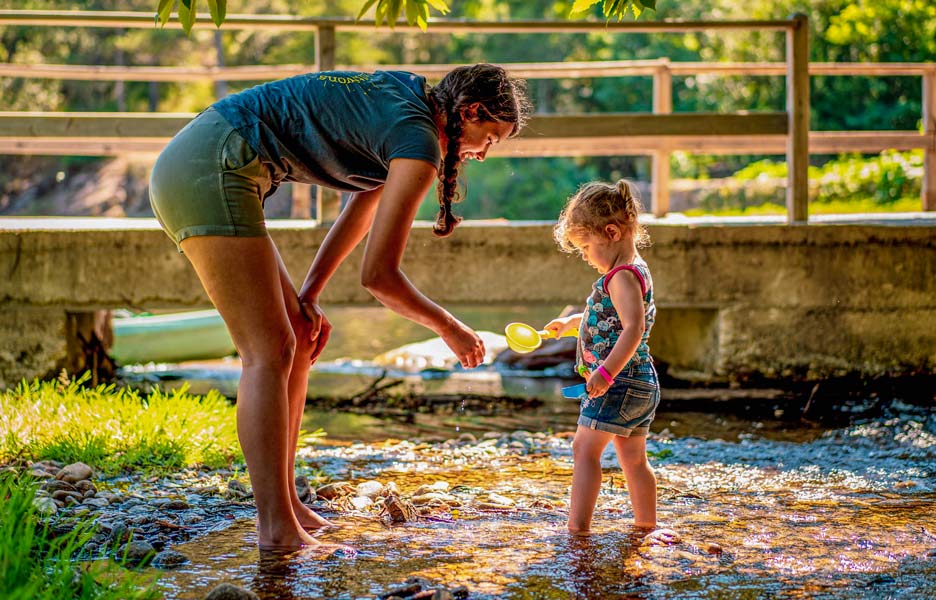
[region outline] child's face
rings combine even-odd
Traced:
[[[619,255],[618,240],[613,239],[615,236],[619,238],[620,229],[614,228],[616,233],[612,232],[611,236],[598,234],[588,231],[574,231],[569,233],[568,239],[581,254],[582,258],[591,266],[600,272],[605,273],[613,267]]]

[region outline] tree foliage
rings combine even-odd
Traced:
[[[424,32],[428,30],[431,9],[444,16],[451,11],[447,0],[365,0],[357,14],[357,20],[361,19],[373,8],[376,26],[386,25],[393,28],[402,15],[410,26],[418,26]],[[591,14],[593,7],[600,4],[602,12],[607,19],[622,20],[630,11],[636,19],[646,9],[655,9],[656,0],[575,0],[568,14],[569,18]],[[173,14],[173,9],[177,8],[176,17],[186,34],[190,33],[196,21],[198,9],[198,0],[159,0],[156,9],[156,19],[163,27],[169,22]],[[227,0],[206,0],[210,16],[215,25],[220,27],[225,20],[227,11]]]
[[[633,60],[667,57],[672,61],[783,61],[785,44],[783,32],[699,31],[680,33],[615,32],[508,34],[434,33],[430,21],[426,34],[402,34],[386,26],[363,32],[340,32],[335,49],[337,65],[445,64]],[[188,36],[178,28],[129,29],[9,26],[0,27],[0,61],[12,63],[161,66],[229,65],[270,65],[270,79],[277,78],[276,64],[311,64],[315,49],[314,33],[286,31],[194,28]],[[830,62],[936,61],[936,6],[929,0],[777,0],[658,0],[655,13],[640,16],[689,20],[782,19],[801,11],[809,16],[811,61]],[[555,218],[556,207],[584,180],[625,177],[648,180],[648,157],[622,156],[569,159],[541,158],[496,158],[496,153],[483,165],[472,165],[465,170],[469,198],[458,210],[467,217]],[[200,111],[222,94],[235,92],[258,82],[230,82],[220,91],[209,82],[97,82],[0,77],[0,101],[7,110],[84,111]],[[824,76],[811,78],[811,129],[816,130],[908,130],[920,127],[922,90],[921,77]],[[527,82],[537,113],[591,114],[652,111],[652,80],[648,77],[598,77],[575,79],[535,79]],[[783,111],[786,91],[783,76],[714,76],[686,75],[673,77],[673,112]],[[464,0],[446,3],[449,18],[491,21],[580,18],[607,19],[608,2],[580,0]],[[364,0],[237,0],[236,13],[361,18]],[[722,177],[764,156],[697,156],[674,153],[673,176]],[[152,11],[153,0],[87,0],[83,9]],[[4,194],[23,171],[10,163],[14,158],[0,157],[0,211],[6,210]],[[23,0],[24,8],[71,8],[74,0]],[[56,174],[70,175],[75,159],[66,157],[44,186],[54,188]],[[190,0],[201,14],[212,11],[208,0]],[[216,10],[236,8],[217,1]],[[424,214],[432,217],[431,198]],[[365,12],[377,12],[376,0]],[[16,189],[39,189],[31,183]],[[401,2],[400,16],[405,17],[406,5]]]

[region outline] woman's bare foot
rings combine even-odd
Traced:
[[[324,528],[329,527],[335,527],[336,524],[322,517],[312,510],[303,504],[295,505],[294,503],[293,510],[297,520],[302,527],[307,530]]]
[[[305,547],[321,544],[294,521],[292,523],[280,528],[272,527],[265,532],[258,524],[258,545],[261,550],[284,551],[295,551]]]

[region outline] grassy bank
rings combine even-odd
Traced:
[[[193,466],[224,467],[243,460],[236,434],[235,408],[217,392],[197,397],[182,390],[170,392],[155,391],[144,396],[131,389],[108,384],[86,389],[84,379],[34,382],[0,392],[0,464],[22,466],[41,460],[87,463],[100,473],[139,472],[165,472]],[[0,476],[0,598],[15,600],[89,599],[104,600],[159,598],[151,580],[108,561],[80,561],[80,553],[95,531],[93,521],[64,522],[62,518],[44,518],[35,502],[37,484],[27,475],[10,470]]]
[[[100,561],[89,563],[75,560],[93,532],[91,522],[52,525],[42,519],[34,502],[35,484],[27,478],[8,473],[0,476],[0,597],[9,600],[145,600],[159,598],[160,594],[152,587],[152,580],[108,562]]]
[[[113,473],[128,470],[164,471],[199,465],[215,468],[243,460],[236,433],[235,408],[220,394],[213,392],[205,396],[194,396],[183,390],[169,392],[155,391],[144,397],[132,389],[106,385],[90,388],[82,387],[83,380],[23,383],[0,393],[0,464],[51,459],[68,463],[81,461],[104,473]]]

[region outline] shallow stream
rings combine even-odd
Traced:
[[[810,410],[803,397],[776,390],[665,390],[647,447],[658,479],[660,524],[681,536],[677,544],[657,544],[629,526],[632,516],[625,483],[610,448],[604,455],[605,476],[591,536],[573,537],[564,530],[572,466],[570,434],[575,428],[577,402],[560,398],[560,387],[573,383],[560,372],[522,373],[489,368],[471,372],[392,373],[406,393],[452,397],[430,411],[385,409],[337,410],[312,399],[302,426],[308,432],[323,428],[328,435],[300,451],[297,471],[321,482],[347,481],[353,486],[372,480],[395,486],[404,499],[423,485],[441,484],[454,499],[412,522],[395,524],[371,508],[319,501],[314,506],[343,527],[318,533],[320,541],[352,548],[331,553],[312,551],[284,555],[258,552],[252,519],[235,520],[232,525],[174,547],[191,560],[180,568],[160,573],[160,585],[167,598],[196,599],[221,582],[238,583],[266,599],[374,598],[416,575],[449,587],[465,585],[474,599],[652,598],[936,598],[936,416],[933,389],[905,398],[866,397]],[[312,372],[311,396],[350,396],[367,388],[382,372],[372,364],[340,359],[344,356],[371,356],[419,334],[406,328],[390,346],[379,344],[368,334],[404,326],[372,320],[355,332],[346,326],[347,343],[372,345],[355,351],[336,351]],[[240,369],[236,360],[161,372],[161,386],[186,384],[197,394],[213,387],[233,397]],[[458,400],[459,394],[521,399],[520,403]],[[521,318],[535,323],[549,316],[527,314]]]
[[[735,417],[724,421],[723,435],[716,434],[719,417],[709,417],[702,433],[673,435],[665,415],[657,421],[648,447],[658,479],[660,523],[681,535],[679,544],[654,545],[628,526],[631,514],[624,481],[610,449],[604,456],[605,476],[591,537],[572,537],[564,531],[572,462],[569,436],[518,433],[475,439],[452,431],[452,440],[426,444],[399,439],[365,442],[326,441],[302,450],[300,468],[322,471],[333,480],[394,482],[404,497],[423,484],[447,481],[451,495],[464,499],[463,509],[445,509],[414,522],[396,525],[364,509],[325,513],[345,527],[320,534],[321,542],[349,545],[355,552],[268,554],[257,551],[253,524],[249,519],[176,548],[192,561],[160,578],[167,598],[199,598],[221,581],[238,583],[265,598],[370,598],[416,575],[450,586],[467,585],[472,598],[552,599],[567,598],[936,598],[936,418],[929,409],[897,402],[881,416],[835,430],[758,424]],[[471,508],[492,493],[513,502],[506,508]],[[692,424],[698,417],[686,413],[679,418]]]

